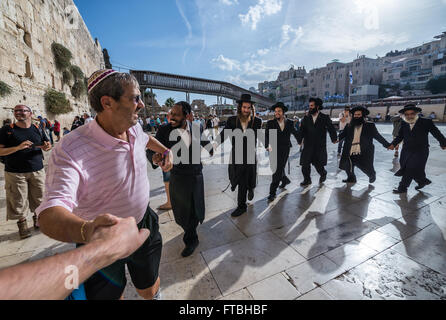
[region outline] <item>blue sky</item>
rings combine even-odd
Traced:
[[[98,38],[103,48],[108,49],[114,67],[121,65],[138,69],[144,69],[228,81],[246,88],[257,87],[258,82],[276,79],[279,71],[288,69],[290,65],[306,67],[307,71],[324,65],[334,59],[344,62],[352,61],[359,53],[370,57],[383,56],[386,52],[396,49],[400,50],[431,41],[433,37],[446,30],[446,0],[304,0],[97,0],[74,0],[92,36]],[[158,100],[162,105],[169,96],[184,101],[186,94],[166,91],[156,91]],[[191,94],[192,99],[205,98],[207,104],[214,104],[217,98]]]

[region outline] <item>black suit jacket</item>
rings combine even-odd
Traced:
[[[391,144],[383,137],[378,132],[375,124],[371,122],[365,122],[363,126],[360,139],[361,157],[361,161],[364,167],[368,167],[373,166],[374,158],[374,154],[375,148],[373,143],[373,139],[375,139],[381,143],[383,147],[388,148]],[[340,168],[347,171],[350,167],[350,153],[354,136],[354,127],[352,124],[348,124],[345,128],[343,132],[341,132],[339,136],[339,140],[343,139],[345,138],[343,150],[342,155],[340,162]]]
[[[330,134],[330,137],[333,143],[337,140],[337,133],[329,116],[320,112],[315,123],[313,123],[313,119],[311,115],[305,116],[302,120],[299,132],[298,133],[298,143],[301,144],[304,139],[304,147],[302,151],[300,163],[302,165],[309,165],[315,157],[317,165],[325,166],[327,163],[327,152],[326,148],[327,132]]]
[[[295,127],[293,121],[289,120],[290,119],[285,119],[285,127],[283,131],[281,129],[279,123],[276,118],[268,121],[266,127],[265,147],[268,147],[270,143],[270,130],[277,130],[277,144],[278,148],[286,148],[288,149],[292,147],[291,141],[291,133],[297,140],[299,139],[298,132]]]
[[[418,168],[424,170],[429,154],[429,132],[440,142],[441,147],[446,147],[446,138],[434,124],[431,119],[419,118],[411,131],[410,126],[407,122],[402,121],[398,135],[392,143],[395,146],[404,140],[403,146],[400,159],[401,170],[396,173],[396,175],[401,176],[407,166],[414,170]]]
[[[236,141],[235,136],[231,138],[232,147],[231,154],[231,164],[229,164],[228,169],[229,179],[231,183],[231,189],[234,191],[236,187],[239,183],[247,184],[248,188],[251,189],[255,188],[256,184],[256,166],[257,162],[256,155],[256,150],[258,134],[258,130],[260,130],[262,125],[262,119],[255,117],[249,122],[247,130],[252,130],[255,138],[253,142],[248,144],[248,140],[245,136],[243,139],[243,145],[242,149],[243,153],[243,164],[236,164]],[[220,133],[220,143],[223,143],[226,137],[224,132],[229,129],[231,133],[237,129],[243,130],[242,129],[241,123],[237,115],[228,118],[225,128]],[[248,164],[248,155],[253,156],[255,164]],[[241,180],[241,177],[246,177],[247,180]]]
[[[192,134],[192,140],[190,145],[187,149],[189,153],[189,163],[184,163],[174,164],[171,173],[181,175],[196,175],[202,173],[202,165],[201,160],[197,163],[193,163],[193,157],[192,155],[193,145],[198,146],[205,146],[209,144],[209,141],[201,141],[201,136],[203,129],[200,125],[200,137],[197,137]],[[174,142],[169,139],[171,132],[178,128],[173,128],[171,123],[160,126],[156,134],[155,138],[168,148],[171,149],[179,143],[184,143],[179,135]],[[153,167],[158,168],[152,162],[153,151],[147,149],[147,159],[151,162]],[[173,153],[174,159],[181,156],[181,150],[176,154],[175,152]],[[193,124],[188,121],[189,129],[192,131]],[[201,153],[201,147],[200,150]]]

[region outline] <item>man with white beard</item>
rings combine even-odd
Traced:
[[[446,138],[433,123],[431,119],[422,118],[418,116],[422,110],[413,104],[408,104],[399,113],[403,114],[403,121],[397,137],[393,141],[389,149],[393,150],[395,146],[404,140],[400,161],[401,169],[394,175],[403,177],[397,189],[392,191],[398,194],[407,192],[407,188],[414,179],[418,184],[414,189],[419,190],[427,185],[432,184],[430,180],[426,178],[425,168],[429,154],[429,132],[440,142],[441,149],[446,150]]]

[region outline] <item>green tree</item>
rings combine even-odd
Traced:
[[[165,105],[170,108],[175,104],[175,100],[173,98],[169,98],[165,101]]]
[[[446,91],[446,75],[445,75],[429,80],[427,84],[426,85],[426,90],[428,90],[433,94],[445,93]]]

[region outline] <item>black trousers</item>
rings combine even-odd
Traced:
[[[270,195],[275,195],[280,183],[285,183],[289,182],[289,180],[285,173],[285,169],[287,161],[288,161],[290,149],[286,148],[287,149],[278,149],[277,158],[277,167],[275,172],[273,173],[272,178],[272,182],[270,186]]]
[[[399,185],[400,190],[401,189],[407,189],[410,185],[413,179],[416,183],[420,184],[424,184],[424,183],[429,180],[426,178],[426,174],[424,168],[421,169],[416,169],[408,170],[406,169],[404,173],[401,181]]]
[[[198,241],[197,227],[199,223],[199,222],[198,218],[194,215],[192,215],[189,220],[189,221],[188,225],[184,226],[183,229],[185,233],[184,232],[183,240],[186,246],[190,246],[196,244]]]
[[[246,205],[247,199],[248,185],[245,181],[241,181],[238,186],[238,197],[237,195],[238,208],[246,210],[247,208],[247,203]]]
[[[338,148],[338,154],[341,154],[342,153],[342,149],[344,144],[345,138],[340,140],[339,139]],[[340,130],[339,132],[339,136],[343,131],[345,130]]]
[[[311,181],[311,165],[313,165],[320,176],[325,176],[327,175],[327,171],[325,170],[324,166],[319,163],[319,162],[315,160],[315,154],[313,154],[313,157],[310,163],[306,163],[302,165],[302,172],[305,181]]]
[[[238,193],[237,198],[238,208],[245,210],[247,209],[247,194],[250,189],[255,189],[256,183],[256,177],[255,164],[251,164],[247,165],[243,165],[243,170],[238,169],[236,174],[239,175],[238,184]]]
[[[373,166],[369,166],[365,165],[361,162],[361,155],[352,155],[350,156],[351,164],[351,168],[349,172],[349,170],[345,170],[348,176],[348,178],[354,178],[355,176],[354,171],[355,167],[357,167],[366,174],[369,178],[376,175],[376,171],[375,171]]]

